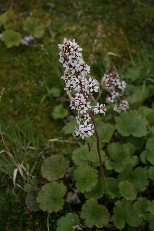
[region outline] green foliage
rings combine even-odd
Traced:
[[[0,140],[0,179],[0,230],[28,230],[47,231],[46,223],[48,223],[48,229],[55,231],[71,231],[79,229],[88,230],[100,228],[107,231],[118,229],[137,231],[142,225],[144,229],[154,230],[154,205],[153,201],[154,183],[154,146],[154,105],[153,101],[154,91],[154,54],[151,41],[152,25],[154,16],[150,1],[145,4],[141,1],[133,1],[133,5],[128,1],[104,1],[100,4],[96,1],[61,1],[60,4],[55,0],[50,3],[43,1],[13,1],[13,5],[7,1],[1,0],[0,29],[0,51],[1,55],[0,82],[1,89],[6,88],[1,98],[1,128],[6,148]],[[127,83],[126,96],[130,104],[130,110],[118,115],[108,110],[105,116],[96,117],[96,126],[99,134],[100,146],[106,178],[106,191],[104,195],[97,152],[94,138],[85,139],[85,143],[72,136],[76,127],[75,112],[70,111],[69,116],[64,104],[67,100],[65,95],[61,95],[62,86],[60,79],[62,72],[58,63],[58,53],[57,44],[62,42],[63,37],[76,38],[85,52],[85,59],[87,64],[93,63],[91,67],[91,73],[100,81],[108,64],[117,66]],[[19,46],[21,37],[32,35],[36,38],[44,38],[35,41],[32,46]],[[69,192],[80,199],[78,203],[65,201],[65,193],[67,198]],[[23,166],[21,173],[17,171],[16,188],[12,187],[13,175],[19,166]],[[101,96],[96,94],[100,103],[105,102],[103,92]],[[51,153],[58,159],[54,161],[51,157],[46,159]],[[67,123],[64,127],[60,120],[64,118]],[[117,33],[120,27],[124,33]],[[49,143],[47,141],[52,137],[54,141]],[[69,159],[69,170],[68,163],[63,154]],[[7,46],[16,48],[6,50]],[[31,120],[33,129],[28,125]],[[13,126],[14,132],[7,127]],[[25,19],[25,15],[33,15]],[[41,166],[46,168],[41,172]],[[37,182],[32,185],[32,179]],[[81,16],[78,21],[76,15]],[[59,120],[52,120],[52,113],[54,118]],[[47,217],[48,212],[53,214]],[[68,139],[65,143],[61,141]],[[69,15],[69,22],[66,16]],[[112,52],[106,53],[109,49]],[[6,122],[4,127],[2,122]],[[58,140],[58,136],[63,138]],[[76,189],[78,183],[80,187]],[[12,32],[7,35],[8,31]]]
[[[55,212],[57,212],[63,209],[64,201],[64,197],[66,193],[66,188],[63,183],[53,182],[54,183],[49,183],[43,186],[42,187],[38,194],[37,201],[41,210],[46,211],[50,213]]]
[[[136,198],[136,191],[134,186],[131,182],[127,181],[121,181],[119,185],[120,194],[127,200],[135,200]]]
[[[28,32],[33,36],[37,38],[41,38],[43,35],[45,31],[45,29],[43,23],[38,19],[34,17],[29,17],[24,21],[23,25],[23,29]]]
[[[154,166],[151,166],[148,171],[148,172],[150,179],[154,181]]]
[[[48,180],[51,181],[56,180],[63,177],[66,172],[67,167],[68,169],[69,163],[62,155],[54,155],[52,156],[47,158],[43,163],[41,168],[41,172],[43,176],[44,177]]]
[[[140,219],[136,212],[135,208],[133,206],[132,202],[127,201],[123,199],[124,200],[118,201],[114,204],[116,205],[113,211],[114,212],[113,216],[113,220],[116,227],[116,228],[121,230],[125,227],[125,223],[133,227],[137,227],[140,222]]]
[[[52,115],[54,119],[61,119],[67,116],[68,114],[68,110],[64,108],[62,104],[58,104],[60,105],[55,106],[53,110]]]
[[[0,15],[0,26],[4,26],[9,20],[13,19],[14,15],[14,12],[11,10],[9,10]]]
[[[33,211],[39,211],[40,209],[38,204],[36,200],[37,196],[37,195],[36,191],[29,191],[27,194],[26,199],[25,200],[26,204],[29,208],[30,209]]]
[[[147,125],[148,123],[145,117],[136,111],[135,110],[133,111],[129,110],[128,112],[125,112],[120,115],[122,116],[116,117],[116,126],[118,131],[121,135],[126,136],[132,135],[136,137],[141,137],[146,135],[147,133]]]
[[[141,216],[144,220],[148,220],[149,218],[149,210],[150,202],[147,198],[141,197],[140,196],[136,202],[135,202],[134,206],[139,216],[140,218]]]
[[[2,39],[7,47],[8,48],[10,48],[14,46],[18,46],[20,45],[21,35],[19,32],[16,32],[10,29],[11,30],[5,30],[3,33]]]
[[[145,190],[147,185],[148,185],[148,176],[146,168],[138,167],[135,169],[133,171],[131,167],[126,167],[128,168],[125,168],[123,172],[119,175],[119,181],[124,181],[128,180],[129,181],[134,185],[136,189],[140,191],[144,191]]]
[[[97,119],[96,121],[96,125],[98,129],[99,137],[100,141],[104,143],[105,142],[109,142],[113,134],[115,129],[113,125],[109,123],[103,123],[101,120]]]
[[[83,205],[81,213],[81,217],[85,220],[85,224],[90,228],[91,228],[95,225],[97,228],[101,228],[108,223],[109,219],[109,213],[107,209],[104,205],[99,205],[95,199],[88,199],[84,205]]]
[[[83,165],[88,164],[88,156],[87,158],[88,151],[88,147],[87,145],[83,145],[78,148],[74,149],[72,157],[73,162],[77,165]]]
[[[106,179],[107,189],[107,194],[111,200],[112,199],[113,199],[117,197],[120,197],[120,194],[118,186],[118,180],[115,178],[111,177],[107,177]]]
[[[57,227],[56,231],[75,231],[75,228],[74,227],[79,224],[79,219],[77,215],[72,213],[68,213],[64,216],[63,216],[59,219],[58,219],[57,223]]]
[[[76,123],[76,119],[75,118],[73,119],[66,124],[63,128],[63,129],[66,135],[67,134],[73,134],[75,130]]]
[[[79,189],[82,192],[86,192],[91,190],[97,183],[97,177],[98,175],[96,170],[92,167],[88,166],[84,166],[84,168],[81,164],[81,166],[79,166],[74,170],[74,174],[73,175],[76,182],[76,186],[78,190]]]
[[[100,173],[98,175],[98,181],[96,185],[89,191],[85,193],[86,198],[93,198],[97,199],[102,197],[104,193],[104,186],[102,181],[102,177]]]
[[[153,165],[154,165],[154,157],[153,153],[154,147],[154,137],[152,137],[148,139],[146,145],[146,152],[148,161]]]
[[[117,142],[115,143],[110,143],[107,148],[109,155],[110,158],[106,157],[105,164],[107,169],[112,170],[113,168],[116,172],[120,172],[128,165],[133,166],[137,165],[138,161],[138,157],[134,155],[133,155],[136,149],[134,145],[128,143],[122,144],[121,144]]]

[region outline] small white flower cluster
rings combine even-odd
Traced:
[[[108,68],[106,73],[103,77],[103,81],[105,89],[110,93],[110,95],[106,97],[106,102],[109,103],[114,103],[115,105],[113,109],[114,111],[119,112],[119,113],[128,109],[129,107],[129,105],[127,101],[122,98],[122,95],[126,87],[126,82],[121,80],[115,67],[112,66]]]
[[[27,36],[25,36],[25,37],[21,39],[20,43],[23,45],[26,45],[27,46],[31,43],[35,41],[35,38],[31,35]]]
[[[73,94],[74,97],[71,98],[70,106],[72,110],[77,110],[78,114],[76,118],[77,119],[78,127],[75,132],[75,136],[81,136],[83,140],[86,137],[93,135],[94,131],[94,126],[91,122],[91,116],[100,113],[105,114],[106,108],[104,104],[99,105],[99,103],[95,106],[91,106],[91,93],[99,91],[99,85],[97,80],[91,77],[86,76],[90,73],[90,67],[83,60],[82,54],[82,50],[79,46],[75,41],[76,40],[71,41],[71,40],[64,39],[63,43],[58,45],[60,50],[60,58],[59,60],[63,65],[65,69],[64,74],[61,78],[65,81],[66,86],[65,89],[68,94]]]

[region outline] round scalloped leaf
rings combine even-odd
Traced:
[[[97,183],[91,190],[91,191],[85,193],[86,198],[93,198],[97,199],[103,196],[104,192],[103,183],[102,179],[102,175],[100,173],[98,177],[98,182]]]
[[[151,166],[148,171],[148,172],[150,179],[154,181],[154,166]]]
[[[52,115],[54,119],[62,119],[68,115],[68,110],[64,108],[62,104],[58,104],[60,105],[55,106],[53,110]]]
[[[34,17],[29,17],[24,21],[23,28],[24,30],[29,32],[32,35],[37,38],[41,38],[43,35],[45,31],[43,23],[38,19]]]
[[[99,160],[97,152],[97,148],[96,143],[92,143],[90,146],[90,150],[88,150],[87,155],[87,159],[92,162],[97,163],[99,164]],[[104,159],[105,153],[104,151],[100,150],[100,152],[102,159]]]
[[[142,85],[140,86],[135,86],[134,92],[133,93],[129,95],[127,99],[129,103],[134,105],[137,106],[142,105],[146,98],[147,99],[150,95],[150,90],[148,86],[143,90],[143,86]]]
[[[148,184],[148,174],[146,168],[138,167],[133,171],[132,180],[133,181],[131,181],[138,190],[142,192],[145,191],[146,188]]]
[[[20,44],[21,38],[21,34],[10,29],[11,30],[5,30],[3,33],[2,39],[7,47],[8,48],[10,48],[14,46],[19,46]]]
[[[147,198],[141,197],[135,202],[134,206],[139,216],[140,217],[144,219],[144,220],[148,220],[149,218],[149,210],[150,202]]]
[[[107,209],[104,205],[100,205],[98,204],[96,199],[90,199],[86,201],[82,208],[81,215],[81,219],[82,217],[85,221],[85,224],[90,228],[91,228],[95,225],[98,228],[102,228],[103,226],[108,224],[109,219],[110,215]]]
[[[88,162],[87,153],[89,152],[88,147],[87,145],[84,145],[80,146],[81,147],[75,149],[73,152],[72,159],[73,161],[76,165],[80,165],[84,164],[82,165],[88,164]]]
[[[25,201],[26,205],[33,211],[39,211],[40,209],[38,204],[36,200],[37,196],[37,195],[36,191],[29,191],[27,194]]]
[[[4,13],[0,15],[0,27],[5,25],[8,21],[12,20],[15,16],[13,11],[11,10],[9,10]]]
[[[49,183],[43,186],[39,192],[38,194],[37,201],[41,210],[49,212],[49,213],[61,211],[59,210],[63,209],[64,201],[64,197],[66,193],[66,188],[63,183],[53,182],[54,183]]]
[[[113,220],[116,227],[116,228],[121,230],[125,227],[125,223],[133,227],[137,227],[140,222],[140,219],[134,207],[133,206],[132,202],[128,201],[124,200],[118,201],[114,204],[116,205],[113,210],[114,214],[113,216]]]
[[[54,155],[50,157],[49,157],[46,159],[44,161],[41,168],[41,172],[43,177],[50,181],[56,180],[62,178],[64,176],[69,165],[69,162],[61,155]]]
[[[76,185],[77,189],[78,189],[82,192],[87,192],[91,190],[97,183],[97,179],[98,175],[96,170],[92,167],[88,166],[81,166],[77,167],[74,171],[74,178],[76,181]]]
[[[146,135],[147,133],[147,125],[148,123],[145,117],[136,111],[134,110],[132,111],[127,111],[122,113],[121,116],[117,117],[116,118],[116,127],[119,133],[123,135],[123,136],[127,136],[132,135],[136,137],[141,137]]]
[[[121,144],[117,142],[114,142],[109,144],[107,149],[109,154],[111,158],[111,160],[107,160],[107,166],[106,166],[108,169],[108,164],[111,168],[113,167],[116,172],[122,172],[124,168],[128,165],[135,166],[133,165],[137,163],[138,158],[134,157],[136,158],[132,157],[136,149],[135,146],[129,143]],[[109,164],[110,162],[110,166]]]
[[[107,192],[107,194],[109,197],[109,198],[113,199],[120,196],[118,185],[118,180],[114,178],[110,177],[106,177]]]
[[[64,216],[63,216],[59,219],[58,219],[57,223],[57,227],[56,231],[75,231],[75,227],[74,229],[73,227],[79,224],[79,219],[77,215],[72,213],[68,213]]]
[[[135,187],[136,189],[140,191],[144,191],[145,190],[147,185],[148,185],[148,176],[146,168],[138,167],[133,171],[132,168],[128,167],[126,168],[125,168],[121,174],[120,174],[118,178],[119,182],[122,181],[128,181],[132,183]]]
[[[119,188],[120,192],[123,197],[127,200],[135,200],[136,198],[136,191],[134,186],[131,182],[127,181],[122,181],[121,183],[120,181]]]
[[[104,123],[99,119],[96,120],[96,125],[98,130],[100,142],[109,142],[114,132],[115,128],[112,124],[108,123]]]
[[[76,124],[77,124],[76,121],[76,119],[74,118],[66,124],[63,128],[63,129],[65,133],[66,134],[70,134],[74,133]]]

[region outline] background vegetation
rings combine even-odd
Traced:
[[[154,53],[153,49],[154,37],[152,38],[154,14],[154,8],[153,1],[127,0],[118,1],[110,0],[93,0],[76,1],[68,0],[64,1],[58,0],[47,1],[41,0],[33,1],[7,0],[0,0],[0,32],[3,36],[0,41],[0,90],[4,89],[0,104],[1,109],[0,120],[1,131],[0,154],[0,230],[10,231],[25,230],[47,230],[47,224],[50,230],[56,230],[56,223],[58,219],[69,211],[79,211],[81,206],[77,204],[72,209],[67,205],[58,213],[49,214],[41,211],[34,212],[37,208],[32,208],[28,203],[27,193],[33,189],[37,193],[41,186],[48,182],[46,177],[42,177],[41,168],[44,159],[55,154],[62,154],[77,166],[80,160],[71,159],[73,151],[83,143],[71,136],[72,126],[64,126],[75,116],[69,109],[69,103],[64,91],[64,87],[61,78],[63,70],[59,63],[58,44],[62,42],[64,37],[76,40],[84,50],[84,59],[91,67],[91,74],[100,81],[108,65],[115,65],[123,79],[127,82],[127,90],[126,95],[130,105],[130,112],[119,115],[109,112],[103,121],[99,118],[98,122],[103,128],[100,133],[102,148],[107,154],[105,164],[108,177],[125,181],[124,187],[129,187],[130,179],[125,177],[126,168],[125,163],[129,154],[119,153],[119,145],[131,144],[135,147],[134,151],[130,151],[130,157],[134,152],[136,157],[131,167],[146,169],[146,173],[141,172],[146,182],[138,186],[134,182],[130,182],[138,189],[127,195],[123,191],[123,187],[120,183],[119,189],[122,197],[128,202],[136,200],[136,194],[149,200],[154,201],[154,159],[153,155],[154,127]],[[132,223],[126,220],[126,225],[123,229],[117,221],[116,226],[107,226],[105,230],[117,230],[121,229],[126,230],[154,230],[154,225],[151,218],[145,217],[144,211],[139,217],[146,221],[132,228]],[[35,40],[27,46],[20,43],[21,39],[30,34],[34,36]],[[112,149],[117,150],[116,155],[120,154],[119,159],[123,158],[121,163],[117,162],[117,158],[112,155]],[[109,199],[114,200],[119,197],[119,191],[113,195],[112,189]],[[92,229],[86,227],[84,230],[97,230],[96,226]],[[107,206],[112,211],[112,201]],[[115,205],[120,209],[121,203]],[[85,200],[81,195],[80,201]],[[120,165],[122,169],[118,170]],[[146,220],[150,220],[150,224]]]

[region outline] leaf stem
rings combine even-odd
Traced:
[[[100,151],[100,145],[98,132],[97,130],[95,120],[92,112],[91,110],[90,114],[92,122],[93,122],[95,134],[97,148],[97,152],[99,160],[100,169],[102,177],[103,187],[103,191],[105,195],[106,193],[106,182],[104,168],[102,159]]]

